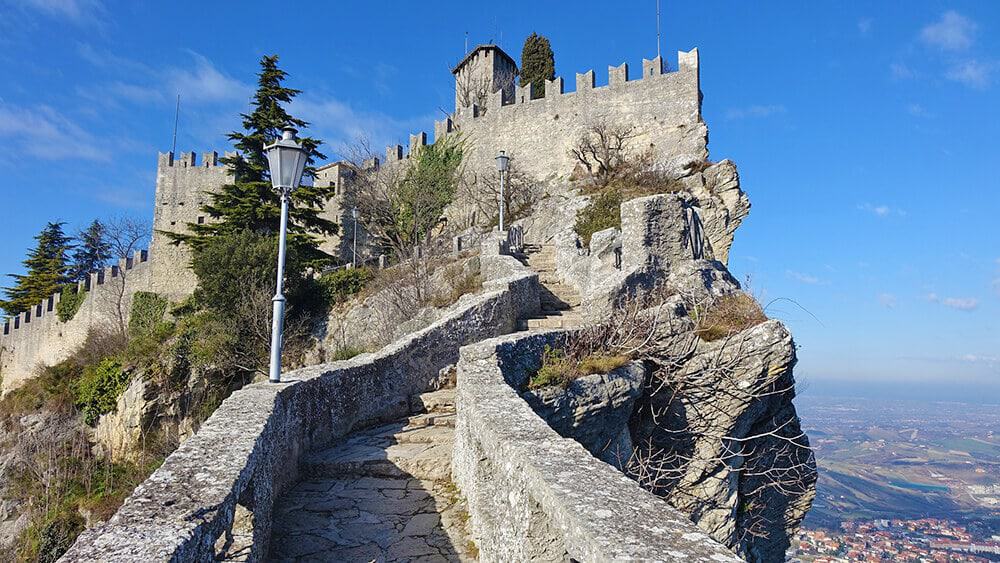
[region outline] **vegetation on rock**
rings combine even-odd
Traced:
[[[721,296],[710,303],[704,311],[695,310],[696,324],[695,332],[701,339],[709,342],[725,338],[762,323],[768,320],[760,304],[752,295],[745,292],[736,292]]]
[[[592,196],[587,205],[578,211],[574,226],[574,230],[585,246],[589,246],[592,235],[597,232],[609,228],[621,228],[621,210],[622,196],[618,190],[611,189]]]
[[[373,270],[366,268],[341,268],[322,275],[319,279],[319,283],[322,287],[327,298],[333,303],[340,303],[359,293],[375,275]]]
[[[528,383],[528,389],[536,389],[544,387],[555,386],[564,388],[580,377],[593,374],[603,374],[608,373],[624,365],[629,361],[627,357],[620,355],[610,355],[606,353],[591,353],[581,356],[581,349],[573,347],[567,348],[559,348],[546,345],[544,349],[541,366],[536,373],[531,376]]]
[[[63,287],[60,293],[60,299],[56,306],[56,310],[59,320],[63,322],[67,322],[75,316],[83,302],[86,298],[87,292],[79,289],[76,285],[70,284]]]

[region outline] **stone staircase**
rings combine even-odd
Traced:
[[[452,446],[455,416],[454,388],[411,397],[411,417],[353,433],[335,446],[306,455],[302,465],[303,479],[276,502],[269,561],[405,561],[438,562],[475,560],[476,550],[468,538],[466,527],[468,517],[462,501],[450,479]]]
[[[555,249],[554,245],[525,244],[523,254],[517,257],[527,266],[539,274],[539,281],[542,286],[540,315],[518,320],[518,330],[572,328],[582,324],[581,316],[576,309],[581,304],[581,298],[574,288],[561,282],[556,274]]]

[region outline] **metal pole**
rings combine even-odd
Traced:
[[[283,342],[283,323],[286,299],[283,293],[283,283],[285,264],[287,225],[288,210],[290,195],[290,189],[282,189],[277,277],[276,292],[272,300],[273,305],[271,351],[269,375],[269,381],[275,383],[280,382],[281,370],[281,357]]]
[[[504,206],[505,208],[504,193],[505,181],[506,175],[504,171],[500,171],[500,184],[499,207],[500,205],[499,214],[499,230],[502,232],[504,229]]]
[[[355,269],[357,265],[357,239],[358,219],[356,207],[353,214],[354,222],[353,244],[352,257],[352,264]]]
[[[661,1],[657,0],[656,5],[656,13],[657,35],[657,57],[659,58],[661,55],[660,51],[661,49],[661,41],[660,18],[660,2]]]

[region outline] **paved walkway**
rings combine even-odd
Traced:
[[[454,390],[448,389],[413,397],[413,411],[423,413],[396,422],[354,433],[335,446],[308,456],[302,467],[306,478],[275,502],[270,561],[420,562],[475,561],[475,548],[466,535],[467,514],[450,477],[454,414]]]

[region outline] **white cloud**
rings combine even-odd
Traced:
[[[731,108],[726,113],[726,118],[730,120],[749,118],[764,118],[774,115],[786,113],[786,107],[780,104],[776,105],[753,105],[743,108]]]
[[[900,80],[912,79],[916,77],[916,73],[906,65],[901,63],[892,63],[890,66],[890,72],[893,79]]]
[[[0,103],[0,152],[27,155],[46,160],[76,159],[100,161],[107,161],[110,157],[109,151],[98,148],[103,145],[97,141],[94,136],[63,115],[50,107],[42,105],[29,108]]]
[[[865,17],[858,20],[857,25],[859,32],[863,35],[869,34],[872,28],[873,24],[873,19],[869,17]]]
[[[857,206],[859,210],[871,213],[879,217],[886,217],[893,215],[906,216],[906,211],[883,204],[874,205],[870,203],[865,203]]]
[[[972,311],[978,308],[979,303],[978,299],[969,297],[947,297],[941,298],[935,293],[930,293],[926,295],[926,299],[931,302],[940,304],[946,307],[962,311]]]
[[[22,7],[28,8],[49,16],[64,19],[77,24],[100,24],[106,13],[103,4],[98,0],[22,0]]]
[[[397,142],[405,146],[408,141],[408,134],[420,131],[432,131],[435,116],[429,115],[406,119],[398,119],[383,113],[357,109],[338,99],[304,95],[295,99],[289,107],[290,112],[309,122],[312,131],[310,135],[321,138],[335,151],[343,153],[345,149],[363,139],[371,143],[371,147],[378,155],[385,145]]]
[[[194,52],[189,52],[194,60],[194,68],[171,67],[164,72],[165,85],[172,98],[174,93],[179,93],[183,101],[205,102],[247,100],[253,93],[252,87],[228,76],[218,70],[206,57]]]
[[[947,78],[973,88],[986,88],[992,81],[992,74],[997,67],[997,63],[980,61],[971,59],[954,64],[946,73]]]
[[[786,270],[786,275],[795,280],[801,283],[812,285],[818,284],[822,281],[820,279],[812,275],[805,273],[790,270]]]
[[[950,9],[942,15],[941,19],[922,28],[920,35],[921,40],[927,45],[949,51],[959,51],[967,49],[972,45],[975,32],[978,26],[974,21]]]
[[[909,114],[915,117],[919,117],[924,118],[931,117],[930,112],[919,103],[911,103],[907,105],[906,109]]]
[[[878,296],[878,300],[881,306],[891,309],[895,308],[897,304],[897,297],[890,293],[880,293]]]

